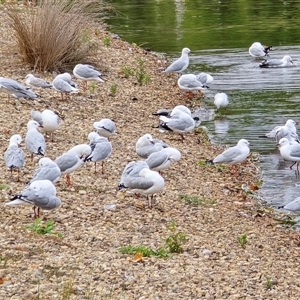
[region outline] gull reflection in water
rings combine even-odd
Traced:
[[[229,122],[226,117],[221,117],[217,119],[215,119],[214,123],[215,127],[215,131],[216,135],[217,135],[222,138],[226,137],[227,133],[229,129]]]

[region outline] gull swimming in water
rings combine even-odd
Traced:
[[[218,111],[221,107],[222,108],[226,107],[229,103],[227,94],[222,92],[223,93],[219,93],[215,94],[214,98],[214,100],[215,98],[214,103],[217,108]]]
[[[204,72],[202,72],[197,75],[196,74],[197,80],[201,82],[205,88],[209,88],[208,84],[209,84],[213,82],[213,77],[211,75]]]
[[[10,139],[9,145],[7,149],[4,154],[4,158],[6,165],[9,169],[11,172],[11,176],[14,169],[17,169],[18,174],[18,178],[17,181],[19,181],[20,180],[19,175],[20,169],[24,166],[25,160],[25,156],[24,152],[19,146],[22,141],[22,139],[20,135],[13,135]]]
[[[52,84],[48,82],[43,79],[36,77],[32,74],[29,74],[25,76],[26,81],[26,85],[27,85],[33,88],[51,88],[52,86]]]
[[[107,138],[115,133],[116,129],[116,125],[115,124],[111,119],[105,118],[103,119],[102,119],[98,122],[94,122],[93,125],[99,135]]]
[[[292,66],[293,64],[292,58],[288,55],[286,55],[281,59],[276,59],[264,60],[259,66],[259,67],[264,68],[274,68],[281,67]]]
[[[134,191],[132,192],[143,194],[147,196],[149,208],[153,207],[152,206],[152,203],[153,195],[159,192],[164,188],[165,184],[165,182],[163,178],[158,172],[150,170],[148,167],[142,169],[139,173],[137,177],[131,177],[127,182],[127,186],[125,187]]]
[[[47,109],[42,112],[42,113],[38,111],[31,111],[31,117],[41,125],[42,127],[41,131],[43,132],[50,133],[51,135],[51,140],[53,143],[53,134],[55,130],[57,130],[62,123],[62,121],[58,114],[52,111],[52,110]]]
[[[95,173],[97,172],[96,167],[97,160],[102,162],[102,174],[104,174],[104,160],[110,157],[110,156],[112,152],[112,146],[108,139],[99,135],[95,132],[91,132],[88,136],[88,138],[90,141],[90,146],[92,151],[90,155],[86,157],[84,161],[87,162],[91,161],[95,163]]]
[[[162,72],[167,73],[172,73],[170,72],[177,73],[182,73],[188,67],[189,63],[189,58],[188,54],[190,53],[190,49],[188,48],[183,48],[182,50],[182,54],[180,58],[176,60],[168,67]]]
[[[300,197],[295,198],[292,202],[291,200],[291,202],[286,204],[287,205],[279,206],[278,209],[284,209],[294,212],[299,212],[300,210]]]
[[[257,58],[261,58],[265,56],[268,56],[269,51],[273,50],[272,49],[272,46],[264,46],[259,42],[255,42],[250,46],[249,50],[249,54],[253,57]]]
[[[171,164],[180,160],[181,158],[181,153],[177,149],[170,147],[161,150],[157,152],[155,152],[149,155],[149,157],[145,160],[151,170],[155,171],[159,171],[164,170],[170,167]]]
[[[17,81],[12,79],[1,77],[0,78],[0,91],[1,91],[16,98],[24,98],[35,99],[39,97],[39,95],[38,95],[31,90],[30,89],[30,88],[23,85]]]
[[[77,85],[72,81],[71,76],[69,73],[62,73],[64,74],[60,74],[55,77],[52,83],[54,89],[57,91],[61,93],[62,100],[64,100],[63,95],[63,94],[68,93],[66,94],[74,93],[78,93],[79,89],[75,87]]]
[[[97,71],[93,66],[86,64],[78,64],[74,67],[73,72],[74,76],[79,79],[84,81],[84,90],[88,89],[87,88],[87,81],[91,81],[104,82],[104,80],[100,77],[102,76],[101,72]]]
[[[86,144],[79,144],[81,145],[77,145],[72,148],[67,152],[56,158],[54,162],[57,164],[61,171],[61,175],[66,174],[67,185],[71,187],[71,182],[70,175],[68,175],[80,167],[84,162],[86,157],[89,156],[92,151],[90,146]]]
[[[250,152],[249,148],[250,144],[247,140],[243,139],[240,139],[237,144],[236,146],[230,147],[216,157],[212,160],[210,160],[211,163],[216,164],[237,164],[243,162],[248,156]]]
[[[61,200],[56,197],[56,189],[52,182],[48,180],[38,180],[33,182],[26,188],[21,192],[13,197],[10,202],[6,203],[7,206],[24,205],[32,205],[34,212],[34,218],[38,218],[40,215],[40,208],[46,210],[51,210],[56,208],[61,205]]]
[[[40,180],[49,180],[54,183],[58,181],[61,175],[61,173],[60,169],[56,163],[49,158],[45,157],[44,157],[39,160],[39,168],[35,170],[33,177],[29,182],[29,184],[30,184],[35,181]]]
[[[44,156],[46,148],[45,138],[44,137],[37,129],[37,128],[42,126],[37,122],[33,120],[30,120],[27,125],[27,130],[28,130],[25,138],[25,142],[26,148],[31,154],[31,160],[33,160],[33,154]]]
[[[276,142],[278,143],[282,138],[286,138],[288,139],[290,143],[296,141],[298,144],[299,142],[299,138],[298,136],[296,127],[297,123],[291,119],[287,120],[287,121],[284,126],[280,126],[276,129],[275,134]]]
[[[280,153],[283,159],[289,161],[293,162],[294,163],[290,166],[290,170],[296,163],[297,165],[297,171],[299,166],[300,160],[300,144],[298,143],[293,143],[291,144],[289,140],[286,138],[282,138],[277,145],[278,145]]]
[[[136,143],[136,154],[142,158],[147,158],[151,153],[159,151],[169,146],[164,142],[155,138],[154,140],[151,134],[146,134],[141,137],[140,137]]]

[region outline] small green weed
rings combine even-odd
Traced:
[[[93,81],[90,85],[90,92],[91,94],[95,94],[96,88],[96,83],[94,82]]]
[[[102,40],[103,44],[106,46],[110,46],[111,44],[111,38],[109,37],[104,37]]]
[[[67,300],[71,299],[72,294],[74,293],[74,289],[73,287],[74,281],[71,279],[64,283],[62,289],[59,294],[59,300]]]
[[[182,245],[187,242],[188,239],[187,238],[186,234],[185,234],[181,232],[176,232],[176,222],[174,221],[172,221],[170,227],[169,225],[168,230],[172,232],[165,240],[166,246],[168,249],[170,253],[181,253],[183,252],[183,248]]]
[[[1,183],[3,184],[0,184],[0,190],[4,190],[9,189],[9,186],[5,184]]]
[[[118,85],[114,84],[110,86],[110,94],[111,96],[115,96],[117,92],[117,86]]]
[[[268,277],[266,279],[266,287],[268,290],[272,289],[273,285],[272,279]]]
[[[201,198],[197,196],[185,195],[180,195],[180,197],[185,203],[186,204],[190,204],[195,206],[202,205],[211,204],[215,204],[216,202],[216,200],[207,198]]]
[[[5,268],[7,264],[7,263],[10,258],[2,256],[0,256],[0,268]]]
[[[246,248],[245,247],[248,241],[247,238],[247,234],[243,234],[238,237],[238,241],[242,247],[242,248]]]
[[[293,226],[293,225],[297,224],[297,221],[291,216],[286,216],[285,219],[276,218],[274,217],[273,219],[278,222],[282,224],[289,225]]]
[[[139,59],[138,62],[138,66],[136,70],[135,71],[135,76],[140,86],[141,85],[146,84],[150,82],[151,81],[150,76],[146,73],[145,66],[145,61],[141,59]]]
[[[166,250],[162,248],[158,248],[157,250],[153,250],[145,246],[141,245],[137,246],[133,246],[129,245],[130,246],[125,246],[120,248],[119,251],[120,252],[124,254],[129,254],[134,255],[137,253],[141,253],[143,257],[147,257],[154,256],[162,258],[167,258],[168,256],[168,254]]]
[[[25,226],[25,228],[30,230],[39,234],[46,234],[50,235],[51,234],[55,234],[60,237],[63,237],[62,233],[55,232],[53,231],[54,227],[54,221],[52,220],[47,220],[43,225],[41,218],[37,218],[34,223],[29,225]]]
[[[122,66],[121,69],[121,70],[124,74],[125,79],[126,78],[130,78],[129,77],[134,75],[134,73],[132,69],[130,67],[126,66]]]

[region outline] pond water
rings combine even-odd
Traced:
[[[214,142],[233,145],[241,138],[246,138],[253,144],[252,151],[259,152],[264,184],[258,193],[274,207],[290,202],[300,194],[300,177],[295,175],[295,171],[289,169],[290,163],[281,160],[275,141],[259,137],[271,130],[275,126],[284,124],[288,118],[300,123],[300,36],[297,32],[300,25],[300,20],[297,16],[300,6],[299,1],[262,1],[230,0],[226,1],[168,0],[145,0],[141,1],[111,0],[119,14],[108,19],[112,31],[120,35],[123,39],[168,55],[174,58],[180,56],[182,47],[189,47],[192,51],[190,55],[190,64],[187,73],[207,72],[214,77],[214,81],[206,92],[206,105],[214,110],[213,99],[216,92],[224,92],[228,94],[230,104],[222,115],[201,123],[207,127]],[[255,40],[274,47],[270,54],[271,58],[281,58],[287,54],[292,57],[295,66],[286,68],[264,69],[258,67],[260,61],[252,58],[247,51],[249,47]]]

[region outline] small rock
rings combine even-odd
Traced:
[[[85,195],[86,193],[86,191],[84,190],[80,190],[77,192],[81,195]]]
[[[211,255],[212,253],[210,250],[206,249],[202,251],[203,255]]]

